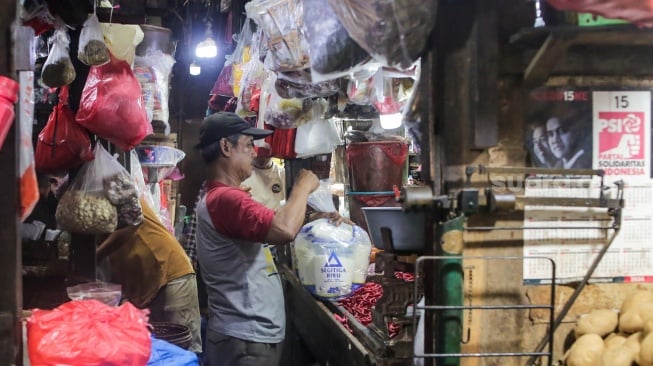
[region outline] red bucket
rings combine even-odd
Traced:
[[[408,154],[408,146],[405,142],[391,141],[379,141],[373,142],[352,143],[347,146],[346,151],[348,166],[351,182],[351,190],[355,192],[381,192],[392,191],[393,186],[403,186],[404,164]]]

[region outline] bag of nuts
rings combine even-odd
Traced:
[[[90,66],[97,66],[105,64],[110,61],[109,51],[106,45],[97,15],[93,13],[85,22],[80,34],[78,50],[78,59],[83,63]]]
[[[93,234],[112,233],[118,227],[119,219],[119,210],[122,206],[131,205],[132,209],[123,208],[123,225],[140,223],[136,210],[133,206],[133,198],[138,198],[139,194],[126,169],[98,143],[94,150],[95,159],[83,165],[60,199],[55,216],[58,225],[61,229],[76,233]]]
[[[69,49],[70,39],[64,26],[56,29],[52,37],[48,38],[48,43],[52,46],[42,69],[41,77],[44,84],[52,88],[64,86],[73,82],[76,76],[75,70],[68,53]]]

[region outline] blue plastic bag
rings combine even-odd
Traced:
[[[151,356],[146,366],[199,366],[199,362],[196,354],[190,351],[185,350],[177,346],[156,338],[152,337],[152,343]]]

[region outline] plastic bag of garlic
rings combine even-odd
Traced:
[[[59,228],[71,232],[87,234],[95,234],[112,233],[117,228],[119,221],[128,224],[139,224],[142,220],[142,212],[138,206],[139,212],[131,212],[137,210],[119,210],[123,206],[138,200],[139,194],[128,173],[101,145],[97,144],[94,150],[95,159],[83,165],[60,199],[55,216]],[[124,211],[126,216],[119,220],[119,213]]]

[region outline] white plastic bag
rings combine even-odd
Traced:
[[[342,145],[343,143],[334,121],[318,118],[304,125],[299,126],[297,129],[295,144],[295,151],[298,158],[305,158],[313,156],[332,153],[338,145]]]
[[[105,64],[110,61],[109,51],[105,43],[103,34],[96,14],[92,14],[84,23],[83,27],[80,34],[78,49],[78,59],[83,63],[90,66],[97,66]]]
[[[169,82],[171,74],[175,61],[173,57],[158,50],[148,50],[145,56],[136,56],[134,62],[134,74],[140,83],[143,95],[143,99],[149,121],[160,121],[165,127],[164,135],[170,134],[168,101],[169,93]]]
[[[114,57],[127,62],[132,65],[134,61],[136,46],[141,43],[144,38],[144,34],[139,25],[127,25],[115,23],[100,23],[106,44],[111,53]]]
[[[327,179],[322,179],[318,188],[308,196],[308,205],[314,209],[319,212],[335,212],[336,210],[332,197],[331,188],[331,182]]]
[[[318,297],[331,300],[337,300],[349,296],[351,292],[362,286],[365,282],[371,249],[371,242],[367,233],[361,227],[344,224],[336,226],[327,219],[319,219],[305,225],[300,231],[294,243],[294,254],[300,280],[307,290]]]

